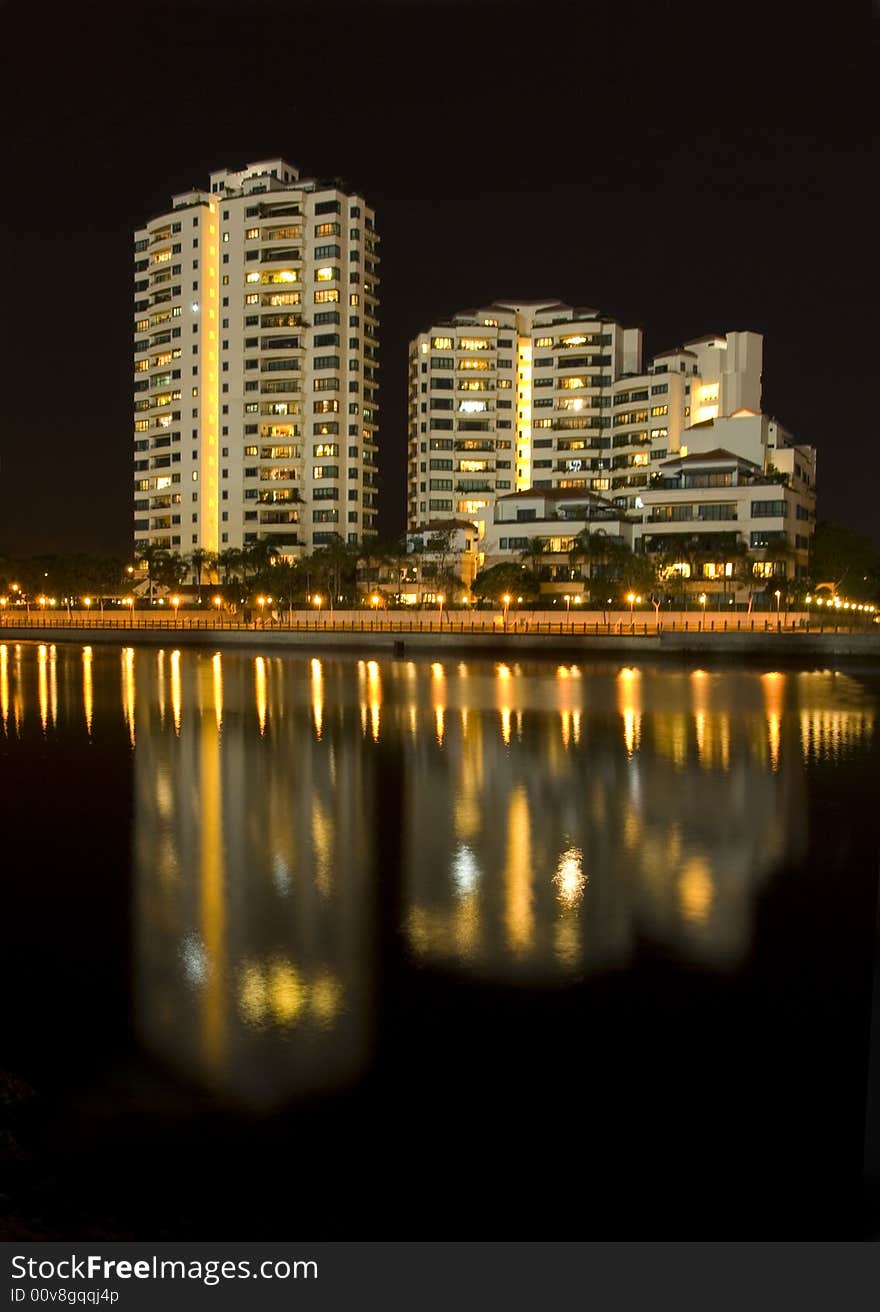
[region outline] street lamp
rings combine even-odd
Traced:
[[[221,628],[223,624],[223,618],[222,609],[223,598],[219,595],[215,595],[212,600],[218,614]]]
[[[135,599],[133,595],[125,598],[124,600],[124,604],[128,605],[130,609],[130,621],[133,626],[134,620],[134,609]]]
[[[704,592],[699,595],[699,602],[702,608],[701,612],[702,616],[701,623],[701,628],[704,628],[705,616],[705,610],[707,599],[707,594]]]
[[[563,598],[566,606],[566,611],[568,615],[570,611],[570,606],[571,598],[569,594],[565,594]]]
[[[443,604],[445,599],[444,594],[437,594],[437,599],[439,611],[439,623],[442,628],[443,616]]]
[[[774,595],[776,599],[777,609],[777,619],[779,623],[780,608],[781,598],[781,590],[776,588]]]
[[[320,594],[315,594],[313,597],[313,602],[316,608],[319,615],[323,599]]]
[[[630,606],[631,620],[632,624],[633,618],[634,605],[636,601],[636,595],[633,591],[627,594],[626,599]]]
[[[178,624],[178,610],[180,602],[180,597],[175,595],[171,599],[172,606],[174,607],[175,621],[175,628]]]
[[[503,626],[505,633],[507,630],[507,625],[508,611],[512,597],[508,594],[504,594],[501,600],[504,608],[503,613]]]

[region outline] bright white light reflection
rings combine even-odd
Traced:
[[[471,848],[462,844],[457,849],[452,860],[452,874],[458,895],[463,897],[473,892],[479,882],[480,872],[478,864]]]
[[[587,880],[583,870],[583,854],[579,848],[572,847],[566,850],[560,857],[554,879],[556,885],[558,899],[567,907],[573,907],[581,900]]]
[[[194,933],[189,933],[180,944],[179,952],[184,974],[189,984],[197,987],[202,985],[205,981],[207,973],[207,959],[204,947],[198,935]]]

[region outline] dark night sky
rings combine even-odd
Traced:
[[[876,273],[877,10],[868,5],[726,4],[707,6],[416,3],[354,7],[211,3],[145,4],[138,18],[125,7],[0,5],[0,177],[4,195],[0,315],[4,404],[0,474],[0,550],[125,549],[129,540],[131,433],[131,231],[189,185],[207,185],[210,170],[283,154],[307,176],[344,177],[374,203],[382,239],[383,394],[381,529],[389,537],[404,528],[406,341],[435,317],[496,298],[556,296],[643,326],[649,352],[707,332],[749,328],[765,334],[765,408],[819,451],[820,517],[845,520],[880,539],[876,509],[874,292]]]

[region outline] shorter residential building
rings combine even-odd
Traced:
[[[467,595],[480,565],[478,529],[474,522],[463,519],[433,520],[406,533],[407,560],[400,573],[400,601],[407,604],[417,604],[424,600],[431,601],[439,594],[449,598],[450,603],[460,600],[462,594]]]
[[[814,521],[814,494],[805,477],[806,471],[792,458],[800,474],[764,470],[762,465],[721,447],[703,452],[692,452],[666,462],[644,495],[644,521],[639,527],[639,549],[654,560],[664,592],[683,600],[694,593],[705,595],[709,608],[749,602],[759,606],[768,605],[776,589],[808,575],[809,541]]]
[[[590,583],[616,578],[623,558],[630,558],[637,525],[611,502],[589,491],[572,489],[537,489],[533,488],[498,498],[495,502],[493,520],[482,541],[484,569],[502,563],[520,563],[539,579],[542,593],[562,594],[574,584],[585,585],[588,594]]]

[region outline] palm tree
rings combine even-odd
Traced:
[[[202,572],[206,571],[210,572],[215,568],[217,561],[217,554],[204,548],[195,548],[187,558],[189,565],[195,571],[199,603],[201,601]]]
[[[150,603],[153,603],[154,585],[162,569],[163,564],[169,556],[167,549],[150,543],[138,546],[135,556],[136,562],[146,568],[148,582]]]
[[[241,554],[242,562],[246,573],[258,574],[273,565],[280,553],[278,548],[266,539],[259,539],[245,546]]]
[[[546,552],[547,540],[539,536],[529,537],[527,546],[520,554],[520,560],[528,562],[531,574],[537,579],[539,578],[540,559]]]
[[[232,547],[224,549],[217,555],[217,564],[223,572],[223,581],[225,585],[238,578],[242,565],[242,549]]]

